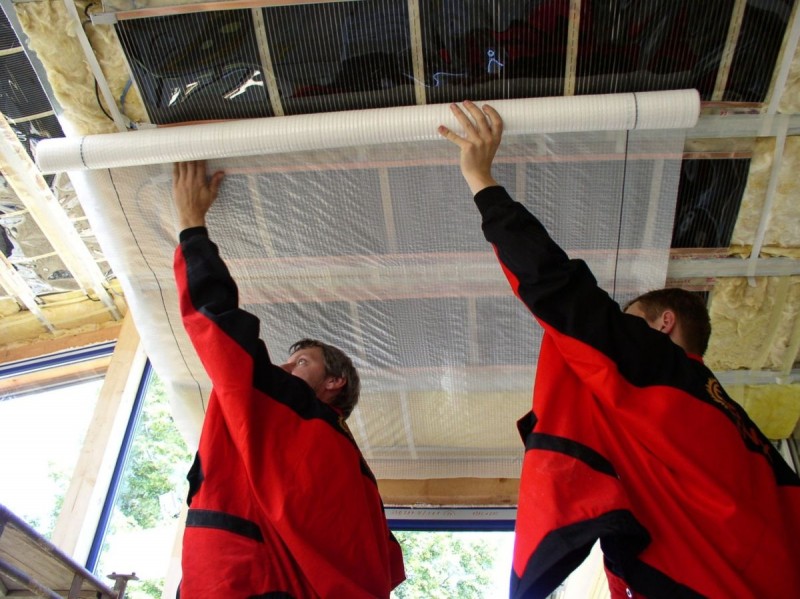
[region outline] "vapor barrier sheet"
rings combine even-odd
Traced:
[[[478,477],[518,477],[523,451],[514,423],[529,407],[541,330],[513,294],[480,230],[480,218],[459,171],[456,147],[442,140],[220,159],[210,162],[209,169],[225,168],[227,176],[208,218],[210,233],[238,282],[242,305],[261,319],[262,335],[275,362],[282,362],[292,341],[308,335],[333,343],[353,356],[362,376],[362,398],[349,423],[369,463],[379,478]],[[587,259],[602,286],[621,301],[665,282],[683,142],[683,131],[618,131],[506,136],[495,163],[495,177],[543,221],[554,237],[573,256]],[[157,372],[175,391],[175,418],[190,441],[196,442],[211,387],[181,325],[172,268],[177,222],[171,199],[171,165],[159,164],[78,172],[71,175],[96,234],[123,287],[143,344]]]

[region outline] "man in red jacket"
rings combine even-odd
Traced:
[[[502,120],[495,110],[465,102],[466,112],[454,104],[452,110],[465,131],[463,137],[442,126],[439,133],[460,147],[460,167],[482,217],[482,226],[516,295],[525,303],[545,330],[537,369],[532,411],[518,422],[526,448],[521,477],[511,597],[547,597],[585,557],[599,538],[613,597],[686,598],[767,598],[800,597],[800,480],[701,360],[711,331],[705,306],[683,290],[661,290],[639,297],[624,311],[601,289],[584,261],[570,259],[523,204],[513,201],[491,176],[491,166],[502,136]]]
[[[190,473],[189,508],[183,544],[181,598],[342,599],[386,598],[405,579],[401,549],[387,526],[375,478],[363,458],[345,422],[358,400],[359,378],[349,358],[337,348],[307,338],[293,345],[288,362],[281,367],[272,363],[260,333],[259,319],[238,307],[238,289],[205,228],[205,216],[217,196],[223,173],[207,178],[203,161],[174,165],[173,193],[181,231],[174,266],[183,323],[213,385],[204,421],[198,452]]]

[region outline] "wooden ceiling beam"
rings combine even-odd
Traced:
[[[447,478],[443,479],[398,480],[394,479],[377,480],[381,496],[386,506],[412,506],[416,505],[437,506],[516,506],[519,490],[519,479],[503,478]]]
[[[421,21],[421,15],[419,5],[419,0],[408,0],[409,22],[410,30],[412,69],[414,81],[415,101],[417,105],[425,105],[427,102],[425,84],[424,44],[423,39]]]
[[[117,320],[94,330],[71,334],[67,333],[59,337],[11,346],[0,346],[0,364],[30,359],[63,351],[115,340],[119,337],[122,324]]]

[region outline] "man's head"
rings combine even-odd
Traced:
[[[289,350],[291,355],[282,368],[291,374],[305,381],[314,391],[320,400],[340,410],[345,419],[349,416],[358,402],[360,391],[360,381],[358,373],[349,357],[338,348],[313,339],[304,338],[293,344]]]
[[[644,318],[651,327],[669,335],[671,339],[689,353],[703,355],[707,348],[711,330],[710,319],[704,302],[699,295],[679,288],[668,288],[648,292],[634,299],[625,306],[626,313]]]

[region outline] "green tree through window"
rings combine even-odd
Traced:
[[[480,533],[424,532],[396,532],[395,534],[403,549],[406,568],[407,580],[394,591],[393,596],[397,599],[484,599],[491,596],[492,580],[491,576],[497,553],[497,547],[483,538]]]
[[[153,572],[152,564],[141,565],[142,551],[150,553],[161,551],[164,556],[173,543],[181,504],[185,499],[187,488],[185,477],[191,463],[192,456],[172,419],[168,396],[159,378],[154,374],[149,383],[140,418],[129,453],[122,482],[104,543],[97,574],[103,576],[114,570],[121,572],[136,571],[141,580],[130,582],[126,596],[131,599],[160,599],[169,562],[166,558],[156,564],[162,567],[159,573]],[[148,546],[148,540],[158,538],[157,546]]]

